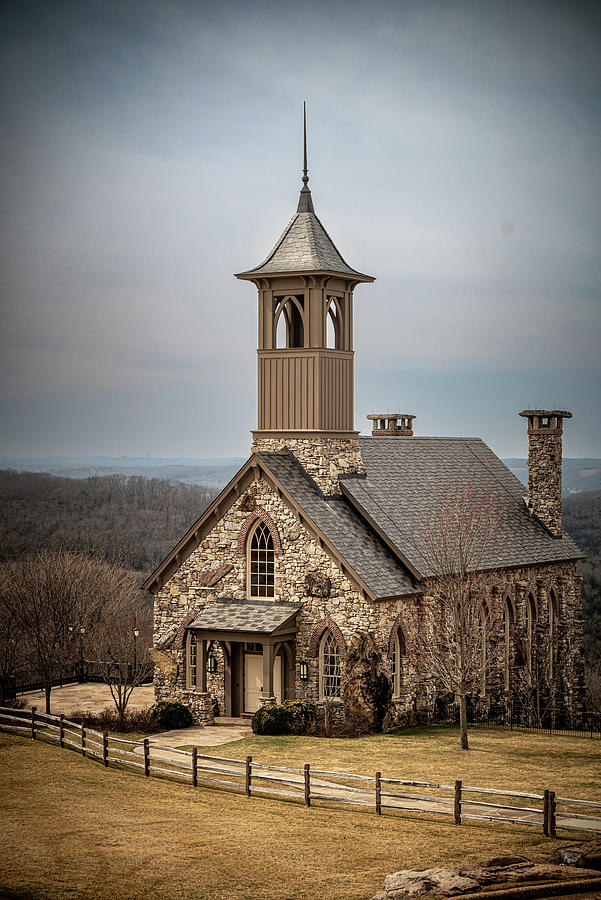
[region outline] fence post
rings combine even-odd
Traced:
[[[84,758],[86,754],[86,728],[82,723],[81,728],[81,753]]]
[[[309,808],[311,803],[310,792],[310,764],[304,764],[304,795],[305,805]]]
[[[108,767],[108,734],[105,730],[103,733],[103,763],[104,767]]]
[[[462,784],[462,780],[455,780],[454,801],[454,823],[457,825],[461,825],[461,810]]]
[[[247,756],[245,763],[245,795],[250,798],[251,795],[251,776],[252,756]]]
[[[60,714],[59,719],[59,745],[62,750],[64,747],[64,714]]]
[[[36,706],[32,706],[31,711],[31,725],[32,739],[36,741],[35,714],[37,708]]]
[[[556,803],[556,795],[554,791],[549,791],[549,833],[551,837],[556,837],[556,812],[557,808]]]
[[[143,742],[144,754],[144,775],[148,778],[150,775],[150,770],[149,747],[149,742],[148,738],[144,738]]]
[[[198,780],[197,775],[197,748],[193,746],[192,753],[192,784],[193,788],[197,787]]]
[[[378,770],[375,775],[375,806],[377,815],[381,815],[381,774]]]
[[[544,836],[549,837],[549,818],[550,812],[549,793],[550,793],[548,789],[544,789],[543,796],[543,832]]]

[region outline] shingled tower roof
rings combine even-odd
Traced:
[[[257,277],[293,273],[330,273],[351,276],[355,281],[373,282],[374,278],[359,272],[348,265],[339,252],[314,210],[311,192],[308,185],[306,126],[306,113],[304,113],[304,163],[302,179],[303,183],[296,212],[275,245],[272,251],[262,263],[253,269],[237,274],[236,278],[252,280]]]

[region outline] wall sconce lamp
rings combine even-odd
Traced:
[[[212,654],[210,654],[207,659],[207,670],[210,674],[214,674],[217,670],[217,662],[216,657]]]
[[[309,672],[308,665],[307,661],[301,660],[299,663],[299,676],[301,681],[307,681],[309,676]]]

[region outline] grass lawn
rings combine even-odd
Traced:
[[[385,874],[403,867],[453,866],[505,852],[548,854],[559,843],[520,827],[470,823],[457,827],[441,819],[375,816],[372,811],[314,807],[200,788],[140,777],[125,771],[102,768],[98,763],[54,746],[0,733],[0,800],[3,832],[0,859],[0,895],[9,897],[158,898],[266,898],[270,900],[352,898],[367,900],[381,887]],[[208,752],[240,758],[249,753],[257,760],[371,773],[380,768],[384,774],[447,781],[461,776],[465,783],[540,791],[545,786],[575,797],[592,798],[599,796],[601,743],[585,739],[478,730],[471,733],[472,752],[458,751],[456,729],[425,729],[353,740],[253,737]]]

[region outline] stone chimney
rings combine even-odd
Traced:
[[[562,538],[562,443],[563,419],[573,417],[570,412],[563,410],[523,410],[519,415],[528,419],[529,452],[528,457],[529,478],[528,491],[528,508],[555,538]]]
[[[371,414],[366,417],[373,422],[372,431],[372,436],[413,436],[413,420],[417,416],[406,414],[395,414],[388,413],[384,414]]]

